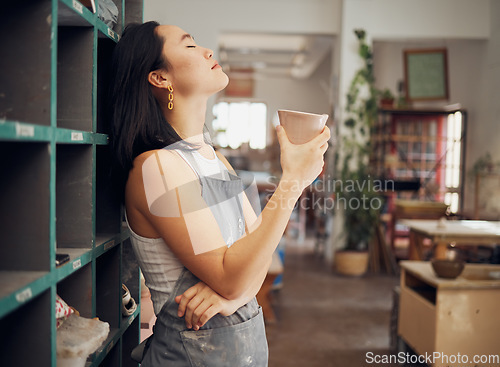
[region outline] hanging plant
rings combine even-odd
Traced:
[[[371,148],[369,139],[370,131],[377,118],[378,111],[377,100],[380,92],[374,86],[375,79],[373,73],[373,54],[371,46],[366,43],[366,34],[364,30],[358,29],[355,33],[359,43],[358,53],[363,61],[363,65],[355,74],[352,80],[346,96],[346,117],[344,121],[344,132],[342,140],[342,151],[343,157],[340,168],[340,176],[344,187],[337,187],[337,200],[343,200],[347,204],[344,212],[347,249],[358,250],[366,250],[373,236],[377,223],[380,209],[379,205],[358,206],[353,203],[381,203],[381,199],[373,180],[369,173],[368,165]]]

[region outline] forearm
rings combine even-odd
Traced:
[[[257,276],[255,276],[253,280],[249,286],[246,291],[237,298],[233,300],[228,300],[234,302],[236,309],[246,304],[255,297],[260,290],[264,281],[266,277],[271,263],[271,259],[269,259],[268,263],[264,265]]]
[[[222,293],[226,298],[233,299],[242,297],[246,294],[257,293],[264,279],[270,264],[271,258],[280,240],[287,225],[295,204],[302,191],[290,181],[282,181],[260,215],[256,226],[250,230],[250,233],[234,243],[225,253],[223,264],[223,272],[226,286]],[[258,287],[253,288],[256,277],[260,280]]]

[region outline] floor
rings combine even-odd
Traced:
[[[287,241],[285,253],[285,268],[282,287],[272,292],[272,304],[277,316],[277,323],[266,325],[270,356],[269,367],[328,367],[391,366],[388,364],[374,364],[372,356],[384,357],[395,353],[390,351],[390,324],[394,286],[398,284],[398,277],[383,275],[368,275],[356,278],[337,276],[313,250],[312,241],[307,239],[304,244],[298,245],[291,241]]]
[[[398,284],[398,277],[382,275],[368,275],[361,277],[339,277],[314,251],[312,238],[306,238],[305,242],[299,246],[294,240],[287,239],[285,251],[285,263],[282,287],[273,291],[271,301],[277,320],[274,324],[266,324],[267,337],[269,346],[269,367],[357,367],[366,366],[389,367],[396,366],[388,363],[369,363],[371,356],[382,358],[395,353],[390,351],[390,324],[394,286]],[[155,320],[150,301],[143,299],[143,309],[150,308],[150,312],[142,312],[141,323],[145,329],[141,329],[141,340],[149,336]]]

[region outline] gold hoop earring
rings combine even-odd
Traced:
[[[169,85],[168,88],[169,93],[168,98],[169,102],[168,103],[168,109],[171,110],[173,109],[173,89],[172,85]]]

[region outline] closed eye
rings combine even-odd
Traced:
[[[193,45],[189,45],[189,46],[186,47],[188,48],[195,48],[197,47]]]

